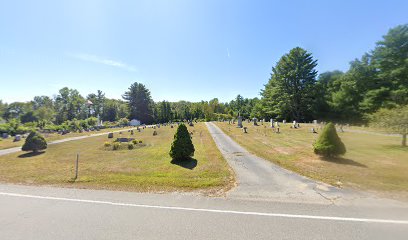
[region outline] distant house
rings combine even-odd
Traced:
[[[140,121],[136,119],[133,119],[129,122],[130,126],[140,126],[141,124],[141,122]]]

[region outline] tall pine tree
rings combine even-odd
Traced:
[[[316,78],[317,72],[315,68],[317,65],[317,61],[313,59],[312,55],[305,50],[299,47],[296,47],[287,54],[281,57],[276,66],[272,68],[272,73],[269,82],[265,85],[265,89],[261,91],[263,107],[263,112],[264,112],[271,117],[276,117],[282,119],[295,120],[299,121],[310,120],[313,116],[316,91]]]
[[[151,97],[150,92],[143,84],[135,82],[130,86],[128,90],[122,97],[127,102],[129,110],[129,119],[139,119],[142,123],[147,124],[153,123],[154,119],[153,111],[154,103]]]

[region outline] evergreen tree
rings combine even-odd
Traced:
[[[277,117],[283,119],[293,119],[299,121],[307,119],[311,119],[313,113],[315,109],[316,79],[317,72],[315,68],[317,65],[317,61],[313,59],[312,55],[302,48],[296,47],[287,54],[281,57],[276,66],[272,68],[272,73],[269,82],[265,85],[265,89],[261,91],[262,99],[264,108],[264,112],[271,116]]]
[[[194,153],[195,149],[191,139],[191,137],[188,131],[186,126],[184,124],[180,124],[177,129],[176,133],[175,133],[173,142],[169,154],[173,160],[185,160],[189,158],[194,156]]]
[[[43,150],[47,148],[47,143],[43,136],[41,135],[37,132],[34,131],[30,133],[26,139],[24,145],[22,146],[22,150],[25,151],[32,151],[35,153],[39,151],[39,150]]]
[[[333,123],[328,123],[324,128],[318,139],[314,145],[314,152],[317,154],[327,157],[342,155],[346,153],[346,150],[345,146],[337,134],[335,127]]]
[[[147,124],[153,123],[154,120],[153,115],[153,110],[154,104],[149,91],[143,84],[135,82],[129,88],[127,92],[123,95],[123,99],[127,102],[129,111],[129,119],[139,119],[142,123]]]

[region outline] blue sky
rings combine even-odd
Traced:
[[[36,95],[52,95],[65,86],[79,90],[84,96],[99,89],[105,92],[107,97],[120,98],[124,91],[135,81],[143,83],[149,88],[155,101],[167,100],[171,101],[186,100],[192,101],[207,100],[217,97],[222,101],[229,101],[238,94],[248,97],[255,97],[269,78],[272,66],[293,47],[299,46],[309,50],[318,61],[318,71],[347,70],[349,62],[374,48],[375,44],[391,27],[408,22],[408,1],[347,1],[240,1],[202,0],[180,1],[101,1],[82,0],[52,1],[38,1],[0,0],[0,99],[7,102],[31,100]]]

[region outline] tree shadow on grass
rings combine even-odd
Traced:
[[[349,165],[359,167],[367,168],[368,167],[364,164],[362,164],[353,160],[341,157],[333,157],[329,158],[320,158],[323,160],[329,162],[337,163],[338,164]]]
[[[192,158],[188,158],[188,159],[179,160],[177,159],[173,159],[171,162],[172,164],[177,165],[184,168],[192,170],[193,169],[197,166],[198,161],[196,159]]]
[[[25,158],[37,156],[42,154],[46,152],[42,151],[40,152],[30,152],[22,154],[17,157],[21,158]]]

